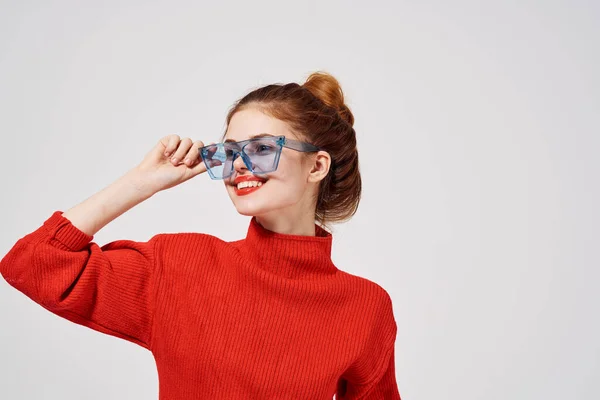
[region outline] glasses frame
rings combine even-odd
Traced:
[[[237,142],[222,142],[201,147],[199,150],[200,155],[206,167],[210,177],[214,180],[219,180],[229,178],[233,173],[235,160],[239,154],[241,156],[248,170],[255,174],[250,158],[245,152],[244,149],[249,143],[261,140],[271,140],[278,146],[273,169],[269,171],[263,171],[258,174],[270,173],[277,170],[282,149],[284,147],[301,152],[315,152],[323,149],[310,143],[287,138],[284,134],[279,136],[266,136],[248,139]],[[234,149],[233,160],[231,163],[231,169],[227,173],[223,171],[223,177],[216,177],[210,168],[206,159],[207,149],[218,144],[222,146],[229,143],[237,145],[238,149]]]

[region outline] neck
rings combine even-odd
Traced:
[[[312,221],[312,235],[291,234],[272,231],[261,225],[256,217],[251,218],[246,238],[239,242],[243,261],[249,266],[270,274],[290,279],[315,279],[330,276],[338,270],[331,259],[332,235]]]
[[[313,216],[308,215],[306,216],[301,216],[292,218],[279,216],[274,218],[263,216],[256,216],[255,218],[260,226],[269,231],[282,234],[306,236],[316,236],[317,232]]]

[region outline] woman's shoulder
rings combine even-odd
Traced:
[[[151,240],[155,241],[158,254],[164,257],[178,255],[188,257],[199,256],[201,255],[204,259],[212,254],[223,254],[223,251],[232,247],[231,243],[216,236],[211,234],[198,232],[162,232],[154,235]]]
[[[367,297],[371,300],[378,300],[384,302],[390,300],[390,296],[386,289],[379,283],[375,281],[340,269],[338,272],[347,283],[348,287],[352,290],[361,294]]]

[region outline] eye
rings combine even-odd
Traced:
[[[226,157],[232,157],[234,153],[233,149],[225,149],[225,153]]]

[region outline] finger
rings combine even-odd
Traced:
[[[180,139],[179,135],[175,134],[171,134],[165,138],[166,140],[165,153],[164,153],[166,157],[169,157],[177,147],[180,141]]]
[[[190,169],[192,176],[195,176],[199,174],[203,173],[207,171],[207,169],[203,161],[201,159],[200,162],[197,163],[191,168]]]
[[[203,173],[207,171],[207,168],[202,158],[200,156],[199,158],[199,162],[191,168],[192,177],[193,176],[195,176],[199,174]],[[217,142],[212,142],[208,144],[210,145],[214,144]],[[198,147],[202,147],[204,146],[200,146]]]
[[[189,150],[192,144],[192,140],[191,139],[186,137],[186,138],[181,139],[181,140],[178,147],[173,154],[171,158],[171,162],[175,165],[177,165],[184,157]]]
[[[197,140],[199,141],[194,142],[190,149],[185,157],[184,162],[186,165],[191,166],[200,161],[201,160],[200,155],[200,151],[199,153],[200,148],[204,146],[204,144],[201,140]]]

